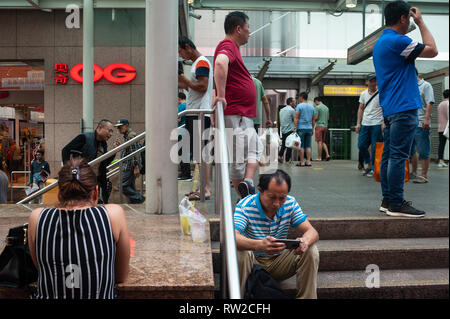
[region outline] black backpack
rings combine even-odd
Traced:
[[[286,293],[280,286],[261,265],[255,264],[252,269],[252,271],[248,277],[247,281],[246,281],[244,297],[246,299],[289,299]]]

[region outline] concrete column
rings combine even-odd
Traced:
[[[173,214],[178,212],[177,163],[170,159],[170,150],[178,141],[170,141],[170,134],[177,126],[177,69],[178,47],[178,0],[146,0],[146,53],[145,96],[146,146],[146,213],[156,213]]]
[[[92,131],[94,128],[94,85],[93,78],[94,70],[93,72],[94,56],[94,17],[93,0],[84,0],[83,5],[83,132]]]

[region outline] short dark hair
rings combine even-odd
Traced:
[[[179,39],[178,43],[179,45],[182,49],[186,49],[186,45],[189,45],[192,49],[196,50],[196,47],[194,43],[188,38],[184,36],[180,36]]]
[[[306,100],[308,99],[308,94],[306,92],[302,92],[298,94],[298,98],[302,97],[305,101]]]
[[[244,13],[239,11],[235,11],[230,13],[226,16],[224,23],[224,29],[226,34],[232,34],[237,26],[239,26],[244,27],[245,23],[249,20],[249,17]]]
[[[295,100],[294,98],[290,97],[286,100],[286,104],[288,105],[292,104],[290,103]]]
[[[113,124],[110,120],[104,119],[102,119],[102,120],[98,122],[97,128],[105,126],[108,122],[109,123]]]
[[[386,26],[392,26],[396,24],[400,21],[401,17],[405,15],[409,15],[409,14],[411,7],[408,3],[404,1],[399,0],[397,1],[391,2],[387,4],[384,11],[385,21]]]
[[[314,98],[314,102],[320,101],[318,102],[323,102],[323,98],[319,96]]]
[[[449,98],[449,89],[447,89],[443,91],[443,95],[444,99],[447,98]]]
[[[178,94],[178,98],[183,99],[181,100],[186,100],[186,94],[182,92],[179,92]]]
[[[276,183],[280,185],[284,182],[286,182],[288,186],[288,192],[290,191],[291,187],[291,179],[289,175],[284,171],[280,169],[277,169],[274,173],[268,174],[261,174],[259,178],[259,183],[258,187],[260,187],[260,191],[263,192],[267,190],[272,179],[275,179]]]
[[[44,150],[40,150],[40,149],[36,151],[36,154],[39,153],[43,156],[44,154]]]

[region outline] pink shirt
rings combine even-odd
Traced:
[[[446,126],[448,121],[448,101],[443,101],[439,104],[438,109],[438,132],[444,132]]]
[[[256,117],[256,88],[249,72],[245,66],[240,53],[239,48],[235,43],[230,40],[223,40],[217,45],[214,55],[214,65],[217,55],[224,54],[229,58],[229,65],[225,91],[225,97],[227,102],[227,106],[224,112],[224,115],[239,115],[249,117]]]

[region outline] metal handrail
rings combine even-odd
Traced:
[[[111,169],[115,166],[119,165],[122,162],[137,154],[142,153],[140,152],[145,151],[145,146],[144,146],[137,150],[136,150],[133,152],[122,158],[111,164],[106,167],[107,169]]]
[[[145,137],[145,132],[139,134],[135,137],[126,142],[111,150],[91,161],[88,164],[92,166],[108,158],[129,146],[137,142]],[[23,204],[28,202],[54,188],[58,185],[58,180],[49,185],[32,194],[17,202],[17,204]]]
[[[226,296],[224,285],[227,281],[229,296],[232,299],[240,299],[241,297],[239,273],[237,257],[237,251],[233,218],[233,213],[231,203],[231,197],[229,181],[230,181],[229,175],[227,143],[225,133],[225,123],[222,103],[218,101],[216,111],[216,131],[218,139],[216,141],[216,154],[218,154],[218,159],[215,164],[216,174],[216,198],[220,187],[221,195],[221,200],[216,200],[216,209],[219,204],[220,212],[221,231],[220,233],[222,257],[222,297]]]

